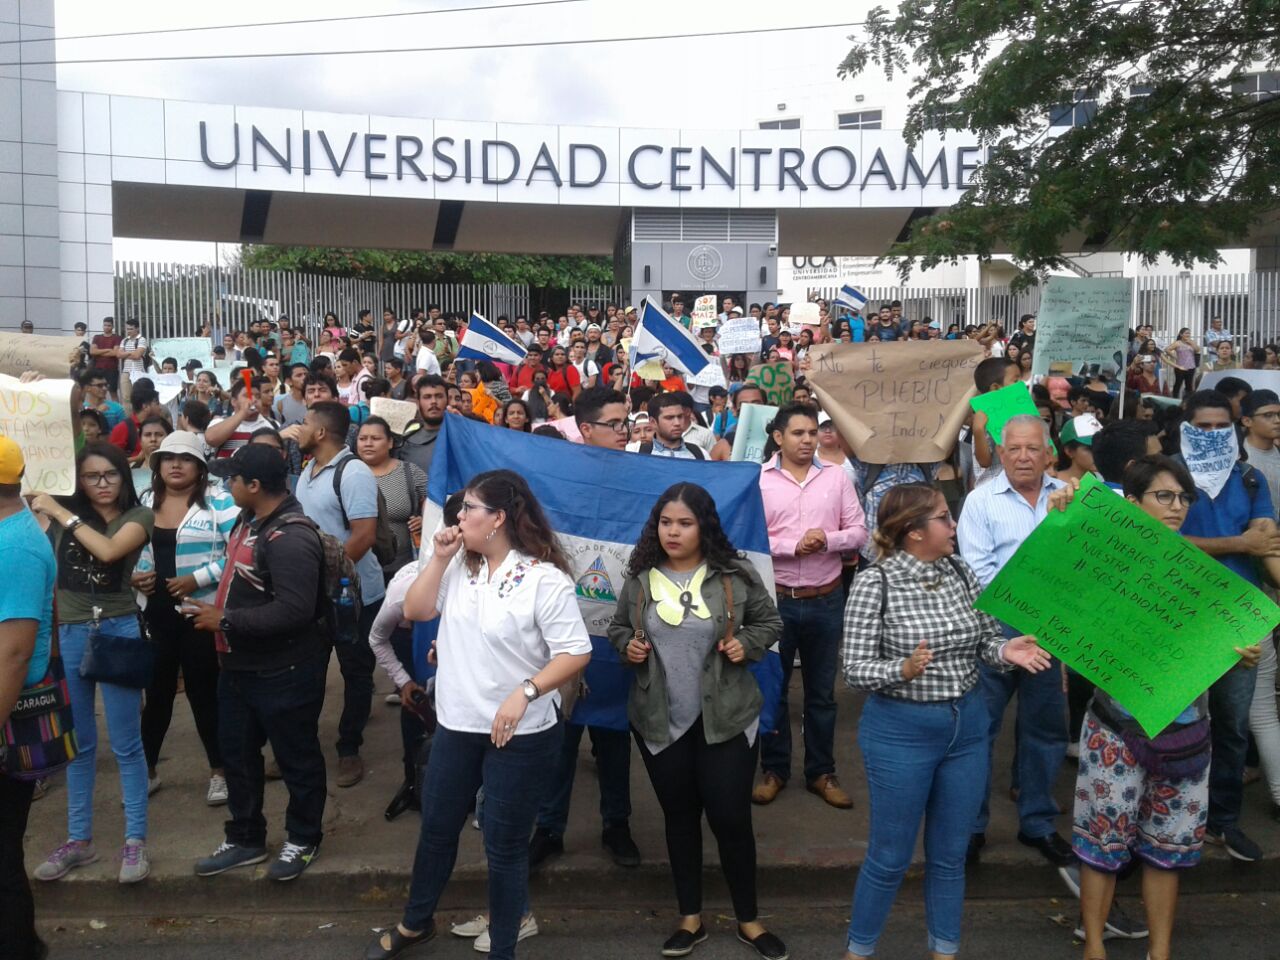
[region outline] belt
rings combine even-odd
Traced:
[[[829,583],[813,587],[793,587],[779,586],[776,591],[778,599],[812,599],[828,595],[842,586],[842,578],[838,577]]]

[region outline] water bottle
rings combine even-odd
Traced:
[[[340,590],[337,602],[341,615],[345,615],[354,610],[355,602],[349,579],[344,577],[340,581]]]
[[[343,577],[340,581],[340,589],[336,601],[336,641],[340,643],[352,643],[357,639],[358,631],[358,612],[356,608],[355,597],[348,578]]]

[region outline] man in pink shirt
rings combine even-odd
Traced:
[[[818,429],[817,412],[809,405],[795,403],[781,408],[772,425],[772,436],[780,451],[762,467],[761,488],[777,587],[777,605],[784,627],[779,649],[783,667],[783,695],[779,707],[780,726],[776,734],[761,738],[762,779],[753,792],[753,802],[764,805],[775,799],[790,777],[792,744],[788,716],[787,694],[796,652],[800,655],[804,695],[803,722],[805,780],[808,790],[836,808],[851,809],[853,802],[834,776],[835,681],[843,618],[842,552],[858,550],[867,540],[866,522],[855,491],[842,469],[815,458]]]

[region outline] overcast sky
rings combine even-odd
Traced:
[[[454,12],[419,13],[508,3],[512,0],[370,0],[362,5],[332,0],[222,0],[217,5],[156,2],[103,3],[99,0],[55,0],[58,37],[388,13],[415,13],[387,18],[58,41],[58,84],[64,89],[214,102],[406,116],[652,127],[740,128],[754,126],[784,93],[832,83],[854,27],[837,27],[781,33],[776,28],[860,21],[873,0],[810,0],[802,6],[743,0],[585,0],[548,5]],[[735,31],[765,30],[756,34],[549,47],[205,61],[68,63],[75,60],[179,55],[440,47]],[[212,259],[212,246],[119,239],[116,259]]]

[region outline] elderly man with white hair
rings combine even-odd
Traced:
[[[1052,793],[1068,742],[1066,704],[1060,667],[1034,674],[1023,671],[1003,672],[979,664],[980,684],[991,717],[990,738],[994,747],[1009,701],[1017,694],[1017,738],[1016,765],[1019,823],[1018,841],[1037,850],[1055,866],[1067,866],[1075,861],[1070,844],[1057,833],[1054,821],[1060,812]],[[1022,415],[1011,418],[1003,428],[997,452],[1004,472],[969,494],[956,531],[960,553],[985,588],[1047,514],[1052,492],[1064,485],[1046,474],[1052,460],[1048,427],[1037,415]],[[989,814],[990,781],[987,796],[971,834],[968,860],[974,861],[984,843]],[[1013,637],[1019,632],[1005,625],[1006,636]]]

